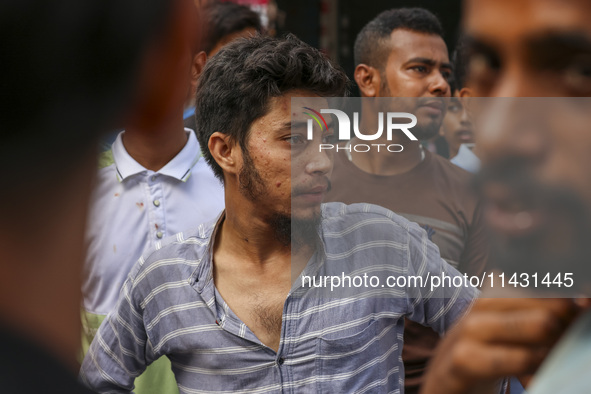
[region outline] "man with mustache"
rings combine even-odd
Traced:
[[[332,178],[334,188],[327,196],[327,201],[340,201],[348,204],[365,202],[382,206],[418,224],[428,232],[429,238],[439,247],[442,257],[455,268],[471,275],[481,275],[486,259],[485,237],[481,227],[482,220],[477,200],[469,188],[470,174],[441,157],[421,148],[420,141],[410,141],[406,135],[399,131],[392,134],[392,140],[387,140],[387,133],[371,143],[400,144],[404,149],[400,152],[390,152],[383,148],[366,152],[354,150],[357,143],[370,143],[354,138],[342,146],[335,157],[335,167]],[[355,79],[362,95],[360,130],[365,134],[371,134],[378,130],[378,112],[407,112],[417,116],[417,125],[410,130],[420,140],[427,140],[438,134],[450,94],[448,80],[453,72],[440,23],[435,15],[422,8],[402,9],[384,11],[362,29],[355,42]],[[406,322],[404,356],[407,393],[417,393],[427,363],[440,336],[432,330],[412,322]]]
[[[133,388],[133,377],[161,355],[169,356],[181,392],[283,392],[287,391],[324,392],[368,391],[391,392],[401,389],[401,352],[404,315],[444,333],[471,303],[476,291],[468,285],[448,286],[432,289],[407,284],[406,279],[445,276],[461,280],[458,272],[442,260],[435,245],[428,241],[426,231],[389,211],[369,204],[346,205],[337,203],[320,204],[330,186],[332,153],[319,151],[319,144],[332,141],[333,127],[316,128],[311,141],[307,139],[305,106],[320,107],[328,105],[325,96],[344,96],[349,79],[322,54],[293,36],[280,39],[260,36],[231,43],[210,59],[201,77],[196,100],[197,131],[205,158],[225,186],[225,210],[216,221],[200,225],[196,230],[181,233],[167,243],[160,243],[137,262],[124,286],[117,307],[101,327],[83,363],[81,377],[95,392],[130,392]],[[364,273],[371,277],[368,284],[333,286],[335,279],[351,275],[363,281]],[[387,287],[386,277],[399,278]]]
[[[572,272],[574,294],[588,295],[591,224],[591,179],[589,175],[591,140],[589,131],[591,83],[591,27],[588,22],[591,15],[591,3],[583,0],[552,1],[548,0],[466,0],[464,27],[470,43],[468,79],[475,96],[500,97],[493,100],[475,99],[478,104],[478,139],[483,165],[480,187],[488,203],[487,215],[496,239],[492,260],[507,272],[551,273],[556,274]],[[526,383],[567,327],[581,312],[581,300],[576,303],[570,299],[513,299],[481,299],[457,328],[443,342],[434,360],[424,388],[425,393],[451,393],[486,392],[486,385],[503,375],[520,375]],[[527,389],[531,393],[580,393],[589,390],[588,358],[589,313],[586,313]]]

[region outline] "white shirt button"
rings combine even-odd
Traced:
[[[157,238],[161,239],[163,237],[163,233],[160,231],[159,230],[156,234]]]
[[[154,175],[152,176],[151,177],[151,181],[155,181],[156,180],[156,176]]]
[[[159,207],[160,205],[160,201],[158,200],[154,200],[153,202],[154,206]]]

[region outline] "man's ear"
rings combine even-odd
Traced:
[[[381,83],[381,76],[378,70],[372,67],[365,64],[360,64],[356,66],[354,73],[354,78],[359,88],[362,97],[378,97],[379,95]]]
[[[199,51],[193,58],[191,72],[191,85],[193,97],[196,91],[198,79],[202,72],[205,66],[207,59],[207,54],[203,51]]]
[[[241,168],[242,164],[242,153],[238,143],[232,141],[229,135],[219,132],[215,132],[209,137],[208,146],[209,150],[214,159],[222,169],[225,174],[232,174],[237,175]]]
[[[472,106],[474,105],[474,101],[472,100],[473,94],[473,93],[472,89],[465,87],[458,92],[458,95],[460,98],[463,108],[468,111],[468,113],[472,112],[473,110]]]
[[[463,87],[459,92],[458,96],[462,98],[469,97],[473,97],[473,90],[467,87]]]

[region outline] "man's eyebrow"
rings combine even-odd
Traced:
[[[404,63],[406,65],[412,63],[419,63],[427,65],[433,67],[437,65],[437,61],[433,59],[421,57],[416,57],[411,59]],[[448,62],[445,62],[441,63],[441,67],[443,67],[453,69],[453,67],[452,63]]]
[[[529,36],[526,40],[527,53],[530,60],[543,66],[559,66],[570,62],[573,56],[582,55],[591,55],[591,39],[588,35],[581,32],[573,31],[566,31],[564,32],[557,31]]]
[[[307,121],[287,121],[289,122],[285,122],[280,129],[283,130],[288,130],[294,128],[303,128],[307,127]]]
[[[280,130],[288,129],[293,128],[303,128],[307,127],[307,120],[305,121],[293,121],[284,123]],[[329,129],[333,127],[333,123],[332,118],[328,118],[328,120],[326,120],[326,127]],[[321,122],[323,126],[325,125]]]

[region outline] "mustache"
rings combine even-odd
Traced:
[[[482,167],[481,171],[475,175],[472,181],[473,188],[480,196],[484,196],[484,188],[490,184],[499,184],[507,188],[515,199],[531,208],[535,208],[573,213],[577,217],[581,217],[581,214],[587,212],[586,204],[576,192],[566,185],[544,183],[538,180],[529,161],[519,157],[512,157],[508,156],[493,163],[488,163]]]
[[[439,102],[442,106],[442,108],[446,109],[446,99],[442,97],[420,97],[415,99],[416,101],[416,105],[417,107],[422,106],[428,103],[435,102]]]
[[[306,193],[310,190],[318,187],[322,187],[326,188],[327,194],[332,188],[332,184],[329,178],[324,175],[319,181],[306,185],[296,186],[292,187],[292,193],[291,191],[292,196]]]
[[[526,209],[533,209],[542,213],[546,218],[545,223],[538,230],[527,236],[514,238],[507,238],[493,232],[490,235],[491,246],[488,264],[504,272],[508,275],[527,273],[531,275],[538,273],[552,273],[552,277],[561,272],[572,272],[578,282],[574,288],[552,288],[553,291],[573,291],[580,286],[591,283],[591,266],[587,262],[591,257],[591,213],[585,200],[576,191],[565,185],[544,183],[537,179],[530,164],[523,159],[512,157],[506,158],[484,166],[481,171],[473,180],[477,193],[486,198],[483,190],[489,184],[497,184],[508,189],[512,200],[515,200]],[[542,291],[551,289],[542,287],[536,290]]]

